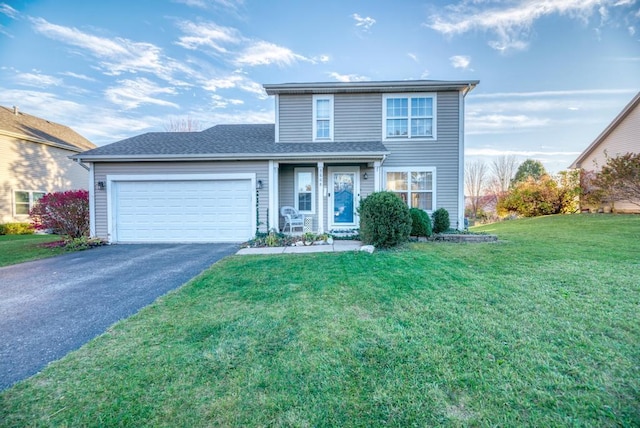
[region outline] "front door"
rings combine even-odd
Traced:
[[[356,211],[359,201],[359,167],[329,167],[328,206],[329,228],[351,228],[359,226]]]

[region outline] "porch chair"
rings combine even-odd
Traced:
[[[292,228],[299,227],[304,229],[304,222],[305,218],[304,214],[300,214],[294,207],[288,206],[283,206],[280,211],[281,215],[284,219],[283,232],[285,232],[287,224],[289,225],[290,233],[292,233]]]

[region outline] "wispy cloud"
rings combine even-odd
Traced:
[[[467,112],[465,129],[467,134],[472,135],[501,132],[506,133],[515,133],[542,127],[549,125],[552,122],[550,118],[539,117],[522,114],[481,114],[477,112]]]
[[[371,27],[376,23],[375,19],[369,16],[365,17],[360,16],[358,13],[354,13],[352,16],[356,23],[356,27],[366,32],[370,31]]]
[[[180,30],[187,34],[178,38],[176,44],[188,49],[194,50],[200,47],[206,47],[211,48],[218,52],[227,53],[228,49],[223,45],[234,45],[239,43],[243,39],[237,29],[229,27],[220,26],[212,22],[201,22],[197,23],[189,21],[179,21],[177,25]]]
[[[60,75],[71,77],[78,79],[87,81],[91,82],[95,82],[97,80],[96,79],[85,75],[72,72],[61,72]]]
[[[28,86],[43,88],[54,86],[61,86],[63,82],[62,79],[52,76],[44,74],[36,73],[21,73],[15,76],[15,80],[17,84]]]
[[[597,89],[575,90],[540,91],[530,92],[514,92],[492,93],[485,93],[473,94],[473,98],[512,98],[535,97],[559,97],[581,95],[609,95],[632,94],[637,93],[637,89],[627,88],[629,89]]]
[[[455,68],[459,68],[465,70],[469,68],[471,62],[471,58],[468,56],[460,55],[456,55],[449,58],[451,65]]]
[[[279,66],[283,66],[290,65],[299,61],[313,62],[312,60],[294,52],[288,48],[264,41],[257,41],[244,49],[234,60],[234,63],[239,66],[254,66],[275,64]]]
[[[0,3],[0,13],[3,14],[12,19],[17,19],[19,15],[19,12],[15,9],[9,5],[5,3]]]
[[[184,4],[188,6],[197,8],[206,9],[213,7],[223,8],[228,9],[235,11],[244,4],[244,0],[173,0],[177,3]]]
[[[507,156],[512,155],[525,157],[546,156],[577,156],[582,152],[564,151],[541,151],[519,150],[502,150],[486,148],[465,148],[465,156],[501,156],[505,155]]]
[[[179,108],[177,104],[155,97],[158,95],[166,94],[173,95],[177,92],[171,87],[162,87],[151,81],[145,78],[138,78],[134,80],[127,79],[119,81],[120,86],[108,88],[105,92],[105,95],[108,100],[126,110],[133,109],[143,104],[149,104]]]
[[[335,72],[331,72],[327,73],[330,77],[340,82],[351,82],[366,81],[370,80],[368,77],[360,75],[354,74],[342,74]]]
[[[408,55],[407,56],[415,62],[417,63],[419,62],[418,57],[416,54],[410,52],[406,54]]]
[[[491,47],[501,52],[516,51],[526,49],[529,44],[529,35],[535,22],[544,17],[555,15],[561,15],[586,21],[596,12],[604,20],[608,19],[609,7],[629,7],[633,1],[593,0],[517,0],[506,3],[489,0],[487,1],[463,1],[458,4],[446,7],[444,12],[432,14],[425,26],[448,36],[452,36],[474,31],[485,31],[494,34],[496,38],[488,42]]]

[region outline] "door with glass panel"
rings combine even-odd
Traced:
[[[337,228],[356,227],[358,223],[356,211],[359,198],[359,168],[335,167],[329,169],[328,198],[328,218],[329,228]]]

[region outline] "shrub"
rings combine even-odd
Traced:
[[[433,212],[433,233],[439,233],[446,232],[450,227],[450,223],[449,214],[447,210],[443,208],[440,208]]]
[[[358,210],[360,217],[360,236],[362,241],[366,244],[373,245],[377,247],[386,248],[395,246],[408,241],[412,222],[408,207],[397,195],[391,192],[384,191],[382,192],[374,192],[360,202]]]
[[[411,236],[415,236],[419,237],[421,236],[428,237],[432,235],[431,221],[428,215],[424,210],[416,208],[412,208],[409,210],[412,218]]]
[[[71,191],[49,193],[45,195],[39,200],[30,213],[34,227],[39,230],[47,229],[51,229],[72,239],[78,238],[89,235],[89,195],[87,190],[73,190]]]
[[[4,224],[0,224],[0,235],[28,235],[34,233],[34,228],[31,224],[27,223],[8,223]]]

